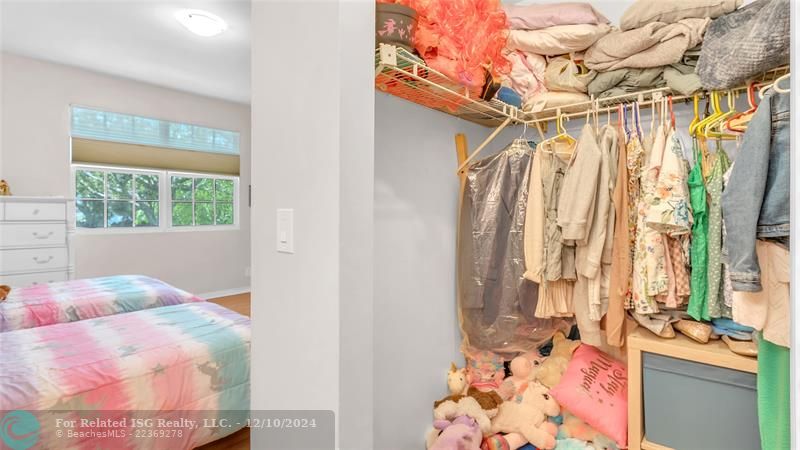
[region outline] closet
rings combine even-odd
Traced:
[[[375,409],[375,443],[392,442],[394,448],[420,448],[409,427],[426,434],[428,448],[445,449],[472,442],[462,448],[624,448],[638,449],[789,448],[788,357],[789,348],[788,191],[789,50],[787,1],[629,1],[621,11],[610,2],[527,4],[461,0],[443,12],[420,0],[378,1],[375,60],[375,262],[375,319],[376,393],[393,387],[399,398],[392,411]],[[475,17],[460,17],[465,35],[447,35],[446,25],[468,4]],[[768,50],[754,51],[737,43],[773,42]]]

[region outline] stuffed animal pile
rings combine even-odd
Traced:
[[[506,377],[504,361],[497,355],[487,351],[465,352],[467,363],[465,368],[459,368],[453,362],[447,376],[447,384],[450,395],[434,402],[433,427],[425,438],[428,450],[526,450],[530,449],[553,450],[619,450],[617,444],[568,411],[563,409],[549,391],[560,383],[580,342],[568,339],[560,332],[553,337],[553,347],[548,358],[536,352],[522,354],[509,361],[510,376]]]

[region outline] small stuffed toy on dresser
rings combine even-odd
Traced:
[[[0,196],[11,196],[12,194],[10,188],[8,184],[5,180],[0,180]]]

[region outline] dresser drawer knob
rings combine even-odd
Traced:
[[[33,258],[34,262],[35,262],[38,264],[45,264],[53,260],[54,257],[51,255],[46,259],[39,259],[39,257],[35,256]]]
[[[40,211],[38,208],[36,209],[34,209],[32,213],[34,215],[38,215]]]
[[[47,239],[53,235],[54,233],[55,232],[51,231],[46,234],[39,234],[38,232],[34,232],[32,233],[35,239]]]

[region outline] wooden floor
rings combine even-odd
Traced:
[[[250,450],[250,430],[246,428],[224,438],[205,445],[198,448],[202,450]],[[250,317],[250,294],[246,293],[232,296],[213,299],[209,300],[244,315]]]

